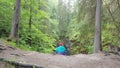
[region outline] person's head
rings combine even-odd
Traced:
[[[61,42],[60,41],[59,46],[63,46],[65,45]]]

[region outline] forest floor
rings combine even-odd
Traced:
[[[27,64],[31,64],[39,66],[42,66],[44,68],[120,68],[120,56],[112,54],[108,56],[104,56],[104,54],[103,53],[93,54],[88,55],[84,54],[81,54],[69,56],[57,55],[50,54],[46,54],[30,51],[25,51],[18,49],[12,47],[4,44],[0,41],[0,58],[2,58],[15,61],[21,63]],[[1,68],[2,68],[2,66],[0,63]]]

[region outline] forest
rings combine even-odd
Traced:
[[[120,14],[120,0],[0,0],[0,39],[6,42],[6,44],[12,45],[14,47],[19,48],[25,50],[36,51],[42,53],[51,53],[49,54],[53,54],[57,44],[61,41],[69,48],[72,55],[75,54],[81,54],[79,53],[87,54],[96,53],[100,51],[105,51],[109,50],[108,46],[112,45],[113,46],[120,47],[120,18],[119,20]]]

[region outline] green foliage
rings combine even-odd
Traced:
[[[67,5],[67,6],[60,5],[58,0],[21,0],[21,11],[19,37],[19,45],[17,46],[14,41],[9,42],[9,44],[15,47],[18,47],[25,50],[32,50],[45,53],[54,53],[52,52],[56,49],[55,48],[56,41],[60,39],[60,34],[64,34],[65,37],[69,37],[71,42],[72,43],[73,43],[71,50],[72,54],[77,54],[82,53],[91,54],[93,50],[94,29],[95,11],[95,7],[96,5],[94,0],[77,0],[77,5],[73,6],[73,9],[70,9],[70,6]],[[102,8],[103,10],[101,17],[102,15],[102,40],[103,50],[107,50],[108,49],[106,45],[108,43],[110,43],[116,46],[120,46],[120,32],[119,21],[120,21],[118,16],[119,13],[118,6],[114,5],[116,4],[115,2],[111,5],[108,4],[110,3],[106,3],[103,1],[104,4]],[[5,38],[6,38],[9,36],[12,23],[12,17],[14,10],[14,4],[15,0],[0,0],[0,37]],[[108,6],[111,10],[111,13],[113,17],[112,18],[110,14],[108,11]],[[30,21],[30,15],[32,16],[31,19],[31,29],[29,23]],[[30,9],[32,10],[30,13]],[[114,6],[112,7],[109,6]]]
[[[26,0],[22,0],[21,7],[21,11],[20,26],[19,37],[20,35],[19,40],[19,45],[17,46],[16,45],[14,41],[9,42],[9,44],[13,46],[14,47],[19,47],[20,48],[26,50],[31,50],[47,53],[52,53],[55,48],[54,49],[54,45],[55,39],[51,36],[53,35],[48,35],[48,34],[44,32],[45,28],[47,29],[47,24],[51,23],[49,22],[50,18],[48,11],[45,10],[47,9],[43,9],[47,7],[48,9],[48,4],[45,4],[48,2],[40,0],[40,2],[38,1],[30,0],[32,1],[27,0],[26,2]],[[0,10],[1,8],[0,15],[1,15],[0,20],[0,34],[1,32],[0,36],[2,37],[4,36],[5,38],[7,34],[7,38],[9,36],[11,27],[13,11],[9,11],[9,10],[13,10],[14,6],[14,0],[9,1],[5,0],[0,0],[0,7],[1,5]],[[30,11],[30,7],[32,6],[32,24],[31,33],[29,30],[29,25]],[[46,23],[46,24],[43,23],[47,22]],[[31,46],[30,44],[31,42]]]
[[[9,10],[13,10],[14,3],[11,3],[15,1],[11,0],[10,4],[9,1],[5,0],[0,0],[0,37],[5,37],[9,35],[10,33],[11,24],[12,20],[12,14],[13,12]]]

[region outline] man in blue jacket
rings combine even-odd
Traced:
[[[61,42],[60,42],[58,47],[56,49],[56,54],[65,55],[66,55],[66,48],[65,48],[63,43]]]

